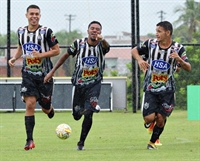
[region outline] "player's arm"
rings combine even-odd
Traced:
[[[42,58],[44,58],[56,56],[60,54],[60,52],[59,45],[57,44],[53,46],[50,48],[52,49],[46,52],[39,53],[38,51],[33,50],[32,53],[33,57]]]
[[[185,50],[182,48],[181,54],[182,53],[180,58],[179,54],[175,51],[174,52],[170,54],[170,58],[172,58],[176,59],[176,61],[180,64],[181,68],[189,72],[191,71],[191,66],[189,62],[188,61],[187,57],[185,53]]]
[[[52,70],[46,75],[44,79],[44,83],[48,82],[53,76],[57,69],[64,63],[67,58],[68,60],[68,57],[70,56],[67,51],[66,53],[62,55],[56,63]]]
[[[131,53],[134,59],[137,60],[139,66],[142,71],[146,71],[148,69],[149,65],[147,62],[148,61],[143,60],[143,59],[140,55],[138,50],[137,47],[134,47],[131,51]]]
[[[60,54],[60,49],[58,43],[58,41],[56,37],[53,33],[53,32],[50,28],[47,30],[47,34],[45,36],[47,42],[50,48],[50,50],[45,52],[40,53],[40,52],[33,50],[32,53],[33,57],[42,58],[52,57],[56,56]]]
[[[8,64],[12,67],[16,66],[15,65],[15,61],[22,56],[22,47],[19,45],[18,44],[17,50],[15,54],[8,62]]]

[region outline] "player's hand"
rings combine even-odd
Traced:
[[[175,51],[172,53],[171,53],[169,57],[172,58],[176,59],[178,61],[181,59],[177,52]]]
[[[53,72],[49,72],[44,78],[44,83],[48,82],[52,79],[53,75]]]
[[[140,60],[138,60],[138,64],[140,68],[140,70],[142,70],[143,72],[147,72],[145,71],[149,68],[149,64],[145,61],[142,59]]]
[[[12,57],[14,58],[11,58],[8,62],[8,63],[10,67],[14,67],[15,65],[16,58]]]
[[[37,58],[41,58],[41,53],[38,52],[34,49],[33,48],[32,55],[33,57]]]
[[[97,34],[96,40],[101,41],[103,40],[103,36],[99,34]]]

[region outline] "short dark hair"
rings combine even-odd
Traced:
[[[170,35],[172,35],[173,31],[173,27],[171,23],[167,21],[161,21],[163,22],[159,22],[156,26],[160,26],[164,28],[167,32],[168,29],[170,31]]]
[[[27,13],[30,8],[39,9],[40,10],[39,6],[33,4],[27,7]]]
[[[96,21],[93,21],[89,23],[88,28],[89,30],[89,27],[93,24],[99,24],[102,30],[102,26],[100,22]]]

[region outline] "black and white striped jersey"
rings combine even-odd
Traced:
[[[103,73],[105,66],[105,54],[110,51],[110,47],[104,49],[100,41],[96,46],[90,46],[87,42],[87,38],[81,38],[83,39],[78,39],[73,42],[71,46],[67,50],[70,55],[75,56],[76,56],[75,69],[72,78],[72,84],[75,85],[81,85],[79,86],[88,85],[94,83],[103,79]]]
[[[145,41],[141,47],[137,47],[138,50],[140,55],[143,55],[145,59],[150,65],[145,75],[144,86],[144,91],[149,91],[156,92],[168,90],[175,90],[174,74],[176,70],[176,67],[178,63],[175,59],[169,57],[172,52],[176,51],[181,58],[185,61],[188,62],[188,58],[187,58],[185,49],[182,45],[178,43],[173,41],[170,47],[166,49],[164,49],[160,48],[157,39],[150,39],[146,41]]]
[[[23,55],[22,54],[23,60],[22,72],[27,72],[34,75],[46,75],[53,67],[53,65],[50,59],[50,57],[46,58],[34,58],[32,55],[32,53],[33,49],[41,53],[49,51],[51,47],[57,44],[58,42],[56,38],[53,34],[53,32],[50,28],[42,26],[39,26],[38,29],[33,32],[28,31],[28,27],[27,26],[23,27],[20,27],[18,30],[18,42],[21,47],[22,47]]]

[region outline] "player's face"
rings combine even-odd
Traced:
[[[40,11],[39,9],[31,8],[30,8],[26,14],[27,20],[28,18],[29,25],[36,26],[39,24],[40,16],[41,18]]]
[[[94,24],[96,23],[92,24],[91,24],[88,30],[88,33],[89,37],[92,41],[96,41],[98,33],[99,34],[101,34],[101,26],[98,24]]]
[[[156,37],[158,42],[163,41],[165,40],[168,35],[169,37],[169,31],[166,31],[163,27],[159,26],[157,26],[156,29]]]

